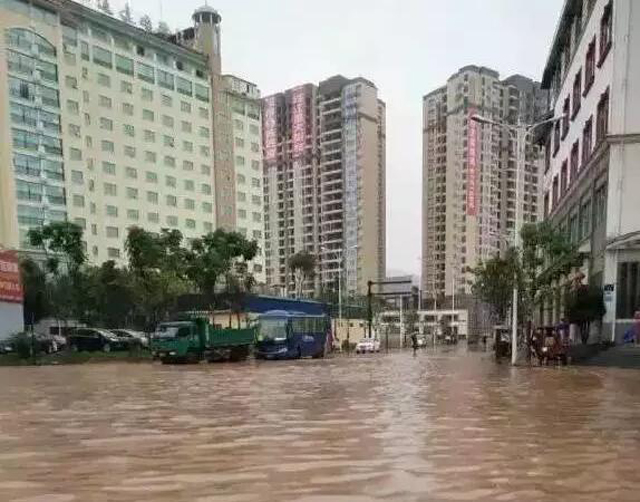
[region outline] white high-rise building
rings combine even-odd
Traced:
[[[604,288],[607,311],[604,321],[604,335],[620,341],[636,310],[640,309],[640,144],[640,6],[637,0],[565,0],[541,83],[551,94],[550,111],[557,117],[566,116],[547,136],[547,153],[544,181],[544,210],[546,219],[566,234],[567,238],[577,245],[585,258],[582,268],[586,283]],[[542,314],[545,323],[557,320],[563,315],[561,296],[565,284],[559,283],[556,299],[545,304]]]

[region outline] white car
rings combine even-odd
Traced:
[[[110,331],[116,335],[117,337],[125,340],[129,342],[129,344],[137,345],[140,347],[146,348],[149,345],[148,338],[144,333],[132,330],[124,329],[111,329]]]
[[[380,352],[380,341],[376,339],[370,338],[364,338],[357,343],[355,350],[357,354],[364,353],[373,353]]]

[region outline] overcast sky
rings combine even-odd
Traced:
[[[380,96],[387,104],[387,267],[389,272],[419,273],[421,246],[421,103],[423,95],[444,84],[449,76],[463,66],[470,64],[484,65],[499,71],[503,78],[517,72],[540,80],[563,0],[321,0],[208,0],[222,15],[223,72],[237,75],[257,83],[265,95],[308,82],[316,83],[336,73],[350,77],[363,76],[376,83]],[[162,16],[172,29],[190,26],[192,10],[203,4],[205,0],[130,0],[134,13],[147,12],[155,22]],[[124,5],[125,0],[110,0],[115,11]]]

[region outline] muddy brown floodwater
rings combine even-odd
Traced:
[[[0,500],[22,502],[113,501],[346,502],[387,501],[640,501],[640,371],[597,368],[547,368],[513,369],[495,364],[485,353],[455,352],[358,356],[322,360],[171,367],[147,364],[118,364],[31,368],[0,368]]]

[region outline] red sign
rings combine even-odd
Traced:
[[[306,118],[307,114],[306,107],[306,101],[305,86],[299,86],[293,89],[292,94],[291,106],[292,110],[292,122],[291,126],[292,130],[292,145],[293,155],[296,156],[304,153],[306,141]]]
[[[12,251],[0,251],[0,301],[4,302],[19,303],[23,303],[23,291],[21,282],[19,262],[17,255]]]
[[[477,164],[477,143],[478,137],[477,122],[470,119],[477,112],[472,107],[469,111],[468,124],[468,136],[467,175],[467,192],[466,196],[467,216],[477,216],[477,199],[478,201],[477,186],[478,173]]]

